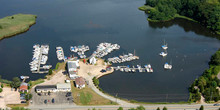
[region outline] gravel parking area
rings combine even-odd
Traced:
[[[66,104],[70,105],[75,103],[73,103],[73,98],[71,92],[67,93],[69,92],[57,92],[53,93],[50,93],[50,95],[47,93],[40,93],[42,94],[33,93],[32,104],[35,105],[61,105]]]

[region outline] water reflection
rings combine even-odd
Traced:
[[[220,39],[220,35],[218,35],[214,33],[212,33],[214,32],[210,30],[198,23],[184,19],[180,18],[174,18],[176,19],[165,22],[149,22],[149,26],[153,28],[161,28],[159,29],[166,27],[164,28],[168,28],[174,25],[177,25],[183,28],[185,32],[195,32],[196,34],[210,37],[214,37]]]

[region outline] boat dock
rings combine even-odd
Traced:
[[[143,66],[145,67],[141,67],[140,65],[135,66],[137,67],[133,66],[131,68],[128,64],[128,66],[123,66],[111,67],[115,70],[118,71],[118,70],[122,72],[133,72],[131,73],[138,72],[147,72],[152,73],[153,71],[153,69],[152,69],[150,64],[147,65]]]
[[[97,46],[97,50],[95,51],[93,51],[95,52],[91,55],[99,58],[101,58],[107,55],[113,51],[113,50],[117,50],[121,48],[120,47],[118,44],[114,44],[103,42],[105,43],[101,43]]]
[[[112,63],[121,63],[130,61],[139,59],[139,57],[132,54],[133,53],[128,53],[128,55],[121,55],[118,57],[108,58],[108,61]]]
[[[62,47],[56,47],[56,51],[58,60],[62,60],[65,61],[65,59],[64,52]]]
[[[81,59],[84,58],[86,58],[86,55],[84,53],[89,50],[89,46],[81,45],[77,46],[73,46],[75,47],[71,46],[70,49],[70,51],[73,52],[77,53]]]
[[[51,65],[45,65],[43,64],[47,64],[46,63],[48,59],[48,55],[47,57],[49,50],[49,45],[40,45],[38,44],[33,46],[34,50],[33,54],[34,54],[32,59],[33,61],[29,63],[32,73],[48,73],[48,71],[41,71],[41,69],[49,69],[53,66]],[[43,65],[45,66],[41,67],[41,64]]]

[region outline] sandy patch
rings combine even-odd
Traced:
[[[98,59],[100,60],[97,61],[97,65],[92,65],[84,63],[81,61],[79,62],[80,68],[78,71],[78,75],[84,77],[86,79],[92,78],[90,77],[92,76],[101,77],[101,76],[112,73],[114,71],[113,67],[111,71],[108,71],[104,73],[99,72],[103,69],[106,69],[107,66],[103,65],[103,60]]]
[[[67,78],[66,79],[66,75],[63,74],[64,70],[61,70],[59,71],[52,76],[49,80],[44,80],[46,81],[38,85],[54,85],[58,83],[64,83]]]
[[[4,87],[3,90],[2,94],[1,92],[0,95],[1,96],[4,98],[0,98],[0,108],[6,108],[6,105],[9,104],[20,104],[21,100],[20,99],[20,93],[17,91],[11,91],[11,88],[7,87]]]

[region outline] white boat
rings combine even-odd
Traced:
[[[158,55],[161,55],[163,57],[167,56],[168,53],[166,52],[162,52]]]
[[[123,68],[119,68],[121,69],[119,70],[123,72],[125,70]]]
[[[76,51],[75,50],[73,46],[70,46],[70,51],[72,52]]]
[[[172,65],[170,65],[167,63],[164,64],[164,69],[172,69]]]
[[[168,45],[165,43],[165,39],[164,41],[164,45],[160,46],[165,50],[168,49]]]

